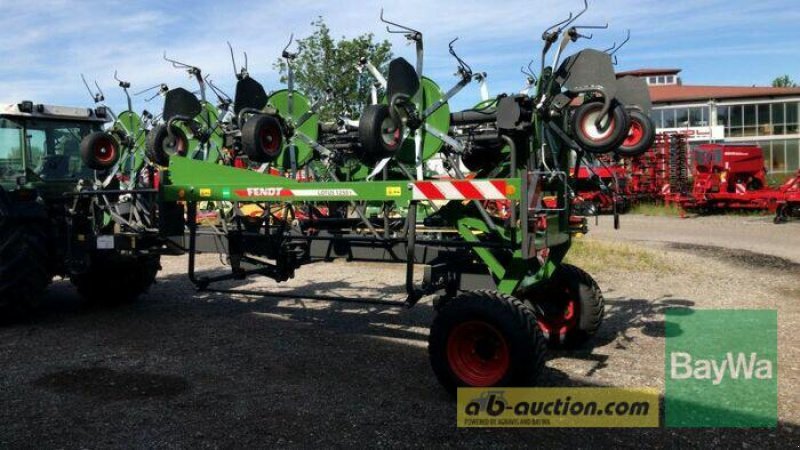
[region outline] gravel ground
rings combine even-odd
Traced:
[[[670,265],[686,270],[666,276],[654,270],[628,271],[610,269],[594,273],[607,298],[607,322],[592,346],[572,353],[552,353],[542,384],[548,386],[664,386],[664,308],[675,305],[699,308],[773,308],[779,310],[779,428],[775,430],[500,430],[465,430],[455,428],[455,404],[438,386],[427,362],[426,335],[433,313],[428,299],[410,311],[380,302],[402,299],[402,266],[335,262],[301,268],[296,279],[281,285],[262,279],[232,286],[241,291],[260,291],[276,294],[196,292],[185,278],[185,257],[165,257],[159,281],[138,303],[112,309],[90,308],[82,304],[68,283],[55,282],[44,305],[35,315],[2,324],[0,333],[0,447],[270,447],[429,446],[586,447],[604,445],[622,447],[678,446],[775,447],[800,443],[799,412],[800,349],[792,328],[800,318],[800,224],[776,226],[754,218],[721,217],[689,220],[627,216],[620,232],[614,232],[605,218],[590,234],[595,239],[633,239]],[[305,295],[312,293],[378,299],[378,303],[331,302],[286,298],[286,293]],[[219,265],[217,257],[203,256],[201,266],[210,269]]]

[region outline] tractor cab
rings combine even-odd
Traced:
[[[28,100],[17,104],[0,108],[0,186],[7,190],[12,190],[21,186],[34,186],[46,183],[70,182],[91,177],[93,172],[81,161],[81,140],[91,132],[100,131],[107,120],[107,111],[103,108],[93,109],[34,104]]]

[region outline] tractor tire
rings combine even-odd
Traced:
[[[383,158],[392,156],[399,150],[403,141],[402,136],[402,128],[396,124],[390,115],[388,106],[383,104],[377,105],[369,105],[364,108],[359,123],[359,140],[361,144],[363,158],[369,161],[377,161]]]
[[[161,124],[156,126],[148,132],[146,139],[146,155],[151,162],[161,166],[168,166],[170,157],[173,156],[187,156],[189,149],[189,140],[182,130],[176,127],[172,127],[172,136],[171,138],[166,124]]]
[[[102,305],[115,305],[133,302],[142,294],[146,292],[155,281],[158,272],[161,268],[159,255],[149,254],[135,256],[114,254],[108,255],[94,254],[90,266],[85,272],[75,274],[70,278],[81,296],[91,304]]]
[[[603,102],[587,102],[575,109],[571,119],[572,134],[582,149],[593,154],[604,154],[618,149],[627,137],[630,129],[630,116],[623,106],[614,101],[606,119],[606,128],[602,130],[596,126],[595,122],[603,108]]]
[[[630,158],[642,155],[652,147],[656,138],[656,128],[654,123],[650,117],[637,110],[629,111],[630,119],[630,126],[628,134],[621,146],[614,151],[617,155],[624,158]]]
[[[83,163],[89,168],[93,170],[107,170],[114,166],[118,161],[120,157],[120,146],[116,138],[107,132],[93,132],[82,139],[80,146],[80,152]]]
[[[577,267],[567,264],[561,264],[547,285],[528,294],[525,299],[536,313],[539,326],[549,346],[555,348],[573,349],[583,344],[596,334],[602,323],[604,316],[604,299],[601,291],[595,280],[588,273]]]
[[[283,149],[283,129],[277,118],[269,115],[262,114],[251,117],[242,128],[242,145],[245,153],[252,162],[263,163],[271,162],[277,159]]]
[[[545,341],[537,324],[534,311],[521,300],[491,291],[471,291],[464,292],[442,304],[431,326],[428,347],[430,363],[438,380],[448,392],[454,394],[458,387],[526,386],[532,385],[543,370],[547,348]]]
[[[37,221],[20,221],[3,216],[4,207],[0,206],[0,310],[7,310],[11,312],[23,312],[37,305],[52,277],[48,267],[47,234],[46,223]]]

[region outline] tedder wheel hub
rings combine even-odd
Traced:
[[[644,131],[643,127],[641,123],[637,121],[632,121],[628,136],[624,142],[623,145],[628,147],[633,146],[639,143],[643,139],[644,135]]]
[[[524,298],[536,312],[537,322],[550,347],[574,348],[584,343],[599,330],[604,316],[604,298],[596,282],[588,273],[577,267],[567,264],[561,264],[553,275],[548,284],[540,289],[525,293]]]
[[[504,377],[510,366],[510,358],[508,345],[502,334],[491,324],[481,321],[470,321],[458,325],[450,334],[447,346],[447,355],[449,364],[456,376],[474,386],[491,386],[498,382]]]
[[[117,140],[110,134],[105,132],[95,132],[86,136],[81,142],[80,148],[81,158],[85,165],[94,170],[105,170],[110,168],[116,164],[120,156]]]

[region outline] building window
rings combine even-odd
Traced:
[[[786,145],[785,141],[772,141],[771,162],[771,171],[776,172],[786,172]]]
[[[770,136],[774,134],[773,125],[771,118],[771,104],[758,104],[757,107],[757,114],[758,126],[757,130],[759,136]]]
[[[664,115],[664,111],[662,110],[652,110],[651,115],[651,117],[657,129],[660,128],[664,128],[664,122],[663,124]]]
[[[725,131],[728,135],[730,130],[729,115],[730,107],[726,106],[721,106],[717,108],[717,126],[723,126],[727,129]]]
[[[757,135],[757,110],[756,105],[743,105],[743,136],[748,137]]]
[[[689,109],[689,127],[703,127],[708,126],[708,122],[706,118],[707,112],[705,107],[693,107]]]
[[[662,85],[666,83],[666,81],[665,76],[659,76],[658,79],[658,84],[662,84]]]
[[[772,117],[771,115],[773,131],[775,135],[781,135],[785,134],[785,103],[773,103],[772,106]]]
[[[666,128],[678,128],[678,124],[676,123],[675,114],[675,109],[667,109],[663,110],[664,120],[664,124]]]
[[[786,163],[787,171],[794,171],[800,168],[800,141],[796,140],[790,140],[786,142]]]
[[[800,107],[800,103],[795,102],[791,103],[787,103],[785,112],[786,134],[791,135],[798,134],[800,133],[800,129],[798,126],[798,110]]]
[[[649,84],[653,85],[657,84],[657,77],[649,77],[649,81],[648,79]]]
[[[684,128],[689,126],[688,113],[688,109],[686,108],[675,109],[676,116],[675,120],[676,124],[676,127]]]

